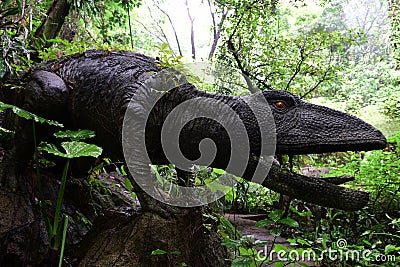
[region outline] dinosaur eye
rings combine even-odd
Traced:
[[[286,106],[285,102],[281,101],[276,101],[274,104],[275,107],[279,109],[283,109],[287,107]]]

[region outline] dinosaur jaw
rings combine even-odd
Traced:
[[[368,202],[369,198],[369,194],[363,191],[347,188],[332,183],[325,179],[304,176],[279,170],[275,167],[270,173],[269,178],[265,180],[263,184],[273,190],[308,202],[327,207],[335,208],[350,211],[358,210],[364,207]],[[366,151],[382,149],[386,147],[386,139],[382,133],[375,129],[370,131],[366,131],[363,138],[356,139],[354,133],[347,136],[330,136],[326,135],[319,139],[314,136],[314,143],[289,142],[279,143],[279,140],[294,140],[305,139],[308,137],[290,136],[280,136],[276,149],[276,154],[286,154],[293,155],[351,151]]]
[[[267,178],[263,181],[263,185],[275,191],[285,195],[322,206],[349,211],[354,211],[359,210],[366,206],[369,200],[369,193],[362,191],[343,187],[338,185],[347,181],[353,180],[355,177],[335,177],[340,179],[335,180],[343,180],[343,182],[336,183],[329,179],[310,177],[294,173],[274,165],[273,164]]]
[[[326,179],[305,176],[286,171],[273,166],[268,177],[263,184],[273,190],[286,195],[308,202],[327,207],[335,208],[350,211],[358,210],[366,206],[369,200],[369,193],[362,191],[343,187],[333,183]],[[325,142],[320,141],[312,144],[308,143],[278,143],[276,149],[276,154],[286,154],[293,155],[351,151],[364,151],[377,150],[385,148],[387,143],[385,137],[378,130],[370,132],[373,138],[365,139],[343,138],[346,140],[337,140],[340,138],[333,138],[328,142],[326,137],[324,138]]]
[[[276,148],[276,153],[279,154],[300,155],[307,154],[315,154],[335,152],[358,151],[367,151],[384,149],[387,144],[386,140],[383,135],[381,139],[366,140],[358,139],[352,140],[348,142],[339,141],[335,142],[334,141],[325,143],[321,142],[316,144],[302,143],[290,144],[278,144]]]

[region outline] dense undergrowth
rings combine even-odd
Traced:
[[[400,131],[392,136],[388,138],[388,147],[384,150],[365,152],[351,152],[304,156],[297,160],[298,166],[303,164],[317,166],[330,169],[328,176],[350,175],[356,177],[355,181],[345,186],[365,190],[370,193],[370,202],[361,211],[349,212],[320,207],[294,200],[291,204],[287,217],[283,217],[283,212],[273,208],[273,202],[278,200],[276,195],[265,192],[265,188],[246,183],[237,187],[225,198],[233,209],[239,207],[240,211],[256,213],[261,211],[269,213],[267,220],[259,221],[255,226],[268,227],[272,235],[285,237],[290,243],[290,248],[271,242],[267,242],[268,248],[266,256],[275,254],[275,258],[265,257],[265,253],[257,254],[265,243],[248,237],[233,238],[227,237],[224,242],[236,252],[232,266],[266,266],[274,264],[278,266],[296,262],[304,265],[316,263],[322,266],[370,266],[375,265],[398,266],[400,259],[400,185],[399,181],[400,165]],[[280,260],[276,258],[277,253],[282,253],[284,260]],[[311,255],[311,261],[307,259],[307,255]],[[237,198],[231,198],[232,193]]]

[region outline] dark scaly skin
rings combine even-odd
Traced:
[[[292,173],[287,170],[283,170],[275,165],[272,165],[267,178],[263,181],[262,185],[275,191],[279,190],[280,193],[315,204],[316,197],[319,205],[327,207],[332,207],[333,203],[335,208],[350,211],[359,210],[367,204],[369,200],[369,194],[363,191],[355,190],[338,186],[326,179],[321,179]],[[312,191],[308,189],[312,187]]]
[[[90,129],[96,132],[97,143],[103,147],[107,155],[117,159],[123,158],[121,140],[122,124],[127,106],[132,96],[145,80],[160,70],[152,58],[133,53],[97,51],[90,51],[80,55],[76,55],[56,62],[46,63],[36,68],[27,87],[24,108],[40,115],[63,122],[69,127]],[[289,93],[281,91],[263,91],[264,95],[270,104],[276,124],[277,140],[276,153],[287,154],[322,153],[333,151],[362,150],[380,149],[385,147],[386,139],[379,131],[355,117],[328,108],[310,104]],[[186,100],[201,96],[220,100],[232,107],[244,122],[247,131],[250,137],[251,155],[248,159],[248,167],[243,177],[250,180],[260,157],[259,144],[261,134],[256,126],[255,119],[248,110],[243,98],[232,96],[212,94],[198,90],[193,85],[186,84],[170,91],[155,108],[149,119],[149,126],[150,131],[146,131],[146,138],[151,161],[155,164],[168,164],[160,145],[159,132],[165,118],[174,107]],[[347,189],[320,179],[307,177],[282,170],[274,165],[263,185],[278,192],[320,205],[348,210],[356,210],[361,208],[368,202],[368,193]],[[218,148],[218,154],[211,167],[225,168],[229,159],[229,140],[226,133],[216,132],[210,133],[209,128],[216,125],[209,121],[199,119],[189,125],[182,138],[183,152],[186,156],[196,158],[198,153],[198,142],[206,137],[214,140]],[[9,156],[15,170],[20,168],[31,154],[32,148],[29,126],[21,126],[17,132],[16,144],[23,144],[13,148]],[[5,184],[4,175],[16,175],[13,171],[2,169],[0,182]],[[276,109],[273,104],[278,100],[284,102],[287,108],[283,110]]]

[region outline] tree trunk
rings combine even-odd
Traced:
[[[185,5],[186,3],[188,17],[190,21],[190,25],[191,39],[191,55],[192,59],[195,59],[196,57],[195,43],[194,38],[194,19],[191,14],[190,11],[189,5],[187,0],[186,0]]]
[[[223,25],[228,13],[228,9],[224,7],[222,8],[221,13],[221,18],[219,23],[217,25],[215,18],[215,13],[213,7],[210,0],[208,0],[208,3],[212,20],[213,28],[213,43],[212,43],[208,57],[209,60],[211,60],[214,54],[219,40],[221,35],[221,32]]]
[[[221,241],[215,223],[210,230],[206,229],[203,222],[202,212],[201,208],[175,208],[176,213],[167,218],[161,216],[157,213],[149,212],[137,212],[115,211],[96,221],[90,233],[82,243],[76,256],[77,262],[73,265],[82,266],[180,266],[184,263],[188,266],[229,266],[227,260],[227,249],[221,246]]]
[[[50,8],[48,9],[46,17],[36,31],[34,35],[36,38],[45,39],[44,47],[49,47],[50,43],[46,41],[57,37],[66,18],[69,13],[71,5],[68,0],[54,0]]]

